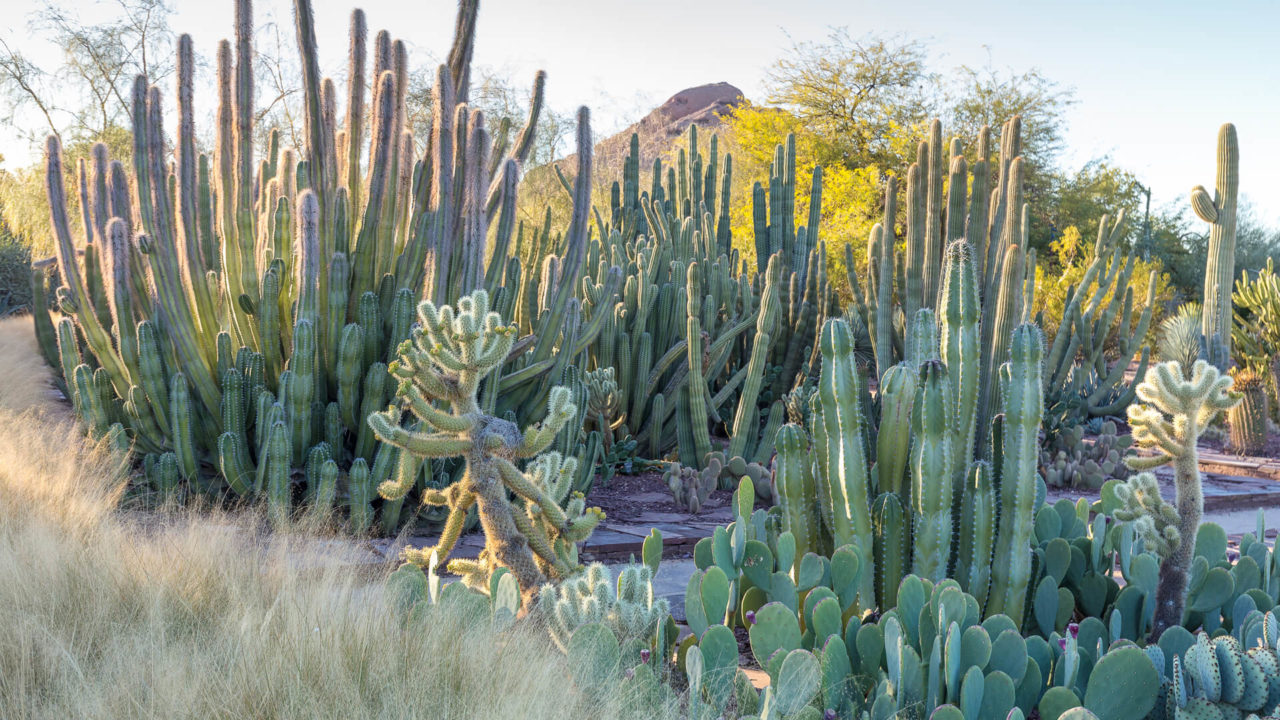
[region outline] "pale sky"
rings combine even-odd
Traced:
[[[517,79],[531,78],[536,68],[548,71],[548,101],[560,111],[590,105],[597,133],[617,131],[680,89],[722,80],[740,87],[748,98],[762,100],[765,69],[795,41],[822,40],[832,27],[847,26],[851,35],[898,33],[927,41],[933,53],[932,67],[941,71],[963,64],[1022,71],[1035,67],[1062,85],[1075,87],[1077,103],[1067,111],[1067,167],[1106,153],[1153,188],[1153,205],[1185,201],[1193,184],[1213,185],[1216,129],[1227,120],[1236,124],[1241,147],[1241,192],[1252,201],[1263,221],[1280,225],[1280,2],[1273,0],[1226,0],[1213,4],[1183,0],[1108,1],[930,0],[871,1],[655,0],[481,0],[475,62],[499,68]],[[370,32],[385,28],[409,43],[411,58],[427,50],[441,57],[448,49],[456,6],[443,0],[364,0]],[[173,30],[192,33],[198,53],[211,58],[218,39],[232,34],[231,0],[174,0]],[[353,0],[314,0],[323,69],[338,78],[345,74],[346,27]],[[10,0],[4,4],[11,24],[0,36],[39,57],[51,51],[34,46],[20,23],[38,4],[33,0]],[[260,25],[272,16],[286,22],[285,39],[293,41],[289,0],[259,0],[255,12]],[[32,155],[0,130],[0,148],[12,165]],[[80,8],[87,19],[104,12],[109,4],[85,1]]]

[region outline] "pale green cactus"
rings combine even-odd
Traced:
[[[1188,378],[1176,361],[1158,364],[1137,387],[1137,396],[1143,403],[1129,406],[1128,417],[1136,445],[1155,454],[1127,458],[1126,463],[1135,470],[1146,471],[1167,464],[1174,465],[1176,494],[1176,533],[1168,532],[1174,518],[1157,493],[1151,497],[1151,481],[1135,477],[1122,496],[1132,517],[1142,510],[1152,521],[1139,527],[1147,534],[1159,533],[1170,553],[1162,560],[1156,599],[1157,605],[1151,639],[1156,640],[1168,628],[1181,623],[1193,553],[1193,544],[1203,511],[1203,495],[1198,465],[1197,440],[1218,414],[1235,406],[1241,398],[1231,390],[1233,380],[1203,360],[1197,360]]]
[[[1193,210],[1200,219],[1210,224],[1203,297],[1202,330],[1209,360],[1221,371],[1225,371],[1231,355],[1232,302],[1231,291],[1235,262],[1237,199],[1239,180],[1239,147],[1235,126],[1228,122],[1220,127],[1217,140],[1217,171],[1213,196],[1202,186],[1197,185],[1190,193],[1190,202]]]
[[[604,516],[598,508],[584,509],[580,496],[562,510],[576,471],[576,460],[551,453],[539,457],[525,473],[512,464],[518,458],[532,458],[549,447],[559,430],[578,416],[568,389],[558,386],[549,395],[547,420],[520,432],[514,423],[482,412],[476,398],[481,381],[502,364],[515,340],[515,330],[489,309],[488,293],[478,289],[458,302],[458,310],[426,301],[417,308],[422,327],[414,328],[389,371],[402,380],[396,398],[416,419],[409,427],[402,426],[400,406],[370,416],[368,421],[378,438],[417,458],[463,457],[468,468],[462,480],[442,490],[427,489],[423,493],[423,504],[447,506],[451,513],[436,547],[405,551],[405,560],[421,566],[435,553],[447,559],[462,531],[469,508],[477,504],[487,543],[477,562],[454,560],[447,566],[474,587],[484,587],[495,566],[511,569],[525,594],[535,592],[548,577],[563,578],[577,569],[575,543],[585,539]],[[401,499],[411,488],[413,476],[383,483],[377,490],[387,500]],[[507,499],[510,491],[525,504],[523,508]]]

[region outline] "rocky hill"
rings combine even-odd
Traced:
[[[714,129],[721,124],[720,115],[727,113],[743,102],[742,91],[729,83],[720,82],[686,89],[675,94],[636,123],[616,134],[602,140],[596,144],[596,162],[610,168],[620,163],[628,150],[631,134],[639,134],[642,169],[647,170],[654,158],[663,155],[676,139],[685,134],[692,123],[703,129]]]

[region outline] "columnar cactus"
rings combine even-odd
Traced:
[[[864,449],[863,426],[866,421],[861,403],[860,384],[865,381],[853,357],[853,341],[847,322],[829,319],[822,328],[821,346],[822,356],[818,390],[811,420],[818,473],[818,499],[832,538],[832,547],[839,547],[851,542],[866,549],[872,547],[872,531],[870,510],[871,492],[868,460]],[[865,605],[870,605],[874,596],[874,579],[869,572],[863,576],[863,586],[858,590]]]
[[[1055,422],[1046,431],[1051,444],[1062,434],[1094,417],[1119,416],[1133,400],[1135,382],[1124,382],[1128,368],[1149,328],[1155,303],[1157,272],[1151,270],[1145,304],[1134,323],[1134,299],[1130,281],[1135,268],[1135,254],[1121,256],[1119,249],[1126,214],[1122,211],[1113,219],[1105,214],[1101,221],[1092,259],[1079,283],[1069,290],[1061,324],[1048,355],[1044,380],[1047,405]],[[1137,382],[1145,375],[1151,349],[1144,344],[1134,377]],[[1105,348],[1114,342],[1118,349],[1112,362],[1108,361]]]
[[[572,483],[577,460],[552,453],[536,458],[530,472],[522,472],[512,462],[520,458],[532,458],[548,448],[557,433],[578,415],[567,388],[555,387],[549,395],[547,420],[520,432],[513,422],[483,413],[476,400],[481,381],[501,365],[515,341],[515,328],[490,311],[488,293],[478,289],[458,302],[458,310],[425,301],[417,307],[421,327],[415,327],[389,371],[401,380],[397,395],[398,406],[370,416],[368,422],[380,439],[417,458],[463,457],[467,468],[462,480],[444,490],[424,490],[423,504],[448,506],[450,515],[438,544],[433,548],[405,550],[405,560],[424,567],[433,554],[444,560],[453,549],[471,506],[476,504],[487,543],[477,562],[451,560],[449,569],[462,575],[469,585],[484,588],[495,566],[507,567],[515,575],[524,594],[535,592],[548,577],[563,578],[577,569],[573,544],[584,540],[604,516],[598,508],[584,509],[580,496],[564,510],[560,504]],[[409,490],[414,477],[383,483],[377,490],[387,500],[402,498]],[[402,405],[416,418],[408,427],[401,425]],[[525,504],[523,508],[508,499],[509,491]]]
[[[1203,187],[1198,185],[1192,189],[1190,197],[1191,206],[1200,219],[1210,224],[1203,297],[1202,329],[1210,361],[1221,371],[1225,371],[1230,358],[1232,315],[1231,289],[1235,261],[1239,150],[1234,124],[1226,123],[1219,128],[1217,143],[1217,171],[1213,196]]]
[[[1153,455],[1127,458],[1126,463],[1135,470],[1150,470],[1165,464],[1174,464],[1176,491],[1177,533],[1170,534],[1163,528],[1170,524],[1157,493],[1149,516],[1155,529],[1175,547],[1162,560],[1156,598],[1157,603],[1151,640],[1155,641],[1167,629],[1181,622],[1193,552],[1193,544],[1203,511],[1203,496],[1198,465],[1197,440],[1219,412],[1233,408],[1240,400],[1231,390],[1233,380],[1202,359],[1195,363],[1189,379],[1176,362],[1159,363],[1136,390],[1142,404],[1129,406],[1128,416],[1136,444],[1141,448],[1154,451]],[[1123,502],[1149,494],[1151,483],[1137,475],[1128,485],[1117,488],[1117,495]]]
[[[811,449],[805,431],[797,425],[788,424],[779,429],[776,442],[777,456],[774,463],[773,476],[779,503],[783,510],[783,529],[794,535],[796,557],[802,557],[809,552],[820,552],[823,546],[821,521],[818,516],[819,492],[810,460]]]
[[[947,374],[947,366],[937,361],[927,361],[920,366],[913,427],[913,443],[911,457],[913,528],[915,533],[913,573],[937,583],[946,577],[951,555],[953,483],[952,417],[949,409],[952,399],[951,381]]]
[[[1031,554],[1029,547],[1033,529],[1033,515],[1036,493],[1038,454],[1038,440],[1043,410],[1042,370],[1043,337],[1037,326],[1026,324],[1018,327],[1013,334],[1009,362],[1001,369],[1007,380],[1003,385],[1004,405],[1003,442],[998,487],[999,523],[992,564],[991,589],[986,610],[987,614],[1002,613],[1010,616],[1016,624],[1021,624],[1026,606],[1026,595],[1031,573]]]
[[[281,148],[279,132],[268,134],[266,155],[255,156],[252,7],[249,0],[236,0],[234,41],[220,44],[217,57],[217,110],[212,154],[196,153],[192,42],[185,34],[177,40],[176,148],[167,147],[161,89],[139,76],[132,90],[133,173],[98,145],[82,168],[64,168],[58,138],[47,144],[46,179],[61,280],[57,295],[73,340],[78,332],[110,392],[101,404],[82,404],[90,426],[121,424],[144,463],[153,468],[170,451],[184,480],[203,490],[257,497],[272,491],[272,506],[284,511],[300,475],[309,501],[324,501],[328,479],[321,471],[299,473],[322,442],[341,471],[361,457],[375,485],[389,477],[398,462],[380,452],[364,417],[385,406],[390,391],[385,364],[409,333],[417,297],[443,304],[483,285],[508,317],[528,318],[523,340],[481,389],[481,406],[494,417],[511,412],[522,422],[540,413],[562,368],[592,344],[611,312],[623,277],[607,257],[591,266],[593,304],[587,309],[578,300],[588,242],[592,144],[586,112],[579,114],[578,171],[572,186],[576,220],[562,242],[552,243],[550,227],[530,232],[541,249],[525,266],[555,266],[550,284],[522,268],[515,236],[515,186],[540,113],[543,78],[538,74],[526,127],[513,144],[466,105],[477,3],[461,3],[451,59],[436,75],[430,155],[418,159],[407,119],[407,57],[402,44],[381,33],[374,62],[367,64],[365,15],[352,13],[345,126],[341,127],[333,83],[320,75],[311,3],[297,0],[295,13],[302,74],[303,148]],[[81,358],[54,354],[55,323],[41,303],[36,323],[70,393]],[[77,172],[85,218],[84,237],[73,237],[63,179],[67,170]],[[356,527],[367,527],[368,495],[349,493]],[[384,503],[383,528],[394,532],[398,505]],[[455,463],[436,467],[443,477],[456,471]],[[32,281],[43,291],[46,279],[42,270]]]

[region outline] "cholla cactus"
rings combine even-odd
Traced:
[[[652,585],[653,570],[645,565],[627,566],[621,570],[615,588],[610,570],[601,563],[591,563],[581,577],[559,585],[547,584],[539,594],[538,607],[545,615],[549,632],[553,640],[562,651],[568,652],[569,641],[576,629],[588,623],[600,623],[611,629],[620,641],[637,640],[643,642],[656,637],[659,625],[670,611],[669,602],[664,598],[655,598]]]
[[[1144,541],[1147,549],[1154,551],[1162,560],[1171,556],[1180,547],[1182,536],[1179,527],[1181,519],[1176,508],[1162,498],[1156,478],[1151,472],[1143,472],[1134,476],[1125,483],[1117,485],[1115,489],[1116,496],[1124,505],[1115,511],[1114,516],[1117,520],[1132,522],[1137,536]]]
[[[504,362],[515,340],[515,327],[503,325],[498,313],[490,312],[487,292],[478,290],[458,301],[458,311],[426,301],[417,307],[421,324],[400,347],[399,359],[388,368],[401,382],[396,397],[417,419],[407,427],[401,425],[401,407],[370,415],[368,422],[378,437],[414,457],[437,458],[463,456],[468,467],[461,481],[442,490],[427,489],[423,493],[423,504],[448,506],[449,517],[437,547],[405,550],[405,560],[424,567],[434,551],[443,559],[453,550],[471,505],[477,505],[487,543],[478,561],[451,560],[447,569],[462,575],[468,586],[484,588],[495,565],[511,569],[525,594],[533,593],[548,577],[563,578],[578,568],[573,544],[585,539],[604,516],[598,508],[586,509],[580,495],[562,509],[578,464],[553,452],[537,458],[528,472],[521,472],[512,462],[519,458],[532,458],[546,449],[560,430],[578,415],[567,388],[557,387],[550,392],[547,421],[527,427],[522,435],[514,423],[482,412],[475,397],[481,380]],[[411,489],[414,474],[401,474],[399,482],[385,481],[378,489],[384,499],[399,500]],[[523,509],[507,498],[509,490],[525,503]],[[437,401],[448,405],[448,411],[436,405]]]
[[[1217,414],[1239,403],[1239,396],[1231,391],[1232,379],[1201,359],[1194,364],[1189,379],[1176,361],[1159,364],[1137,388],[1137,395],[1143,404],[1129,406],[1128,416],[1137,447],[1156,451],[1152,456],[1127,458],[1126,462],[1134,470],[1151,470],[1165,464],[1175,465],[1177,524],[1150,480],[1141,474],[1117,491],[1134,523],[1140,515],[1150,518],[1150,524],[1143,520],[1138,529],[1157,533],[1169,547],[1162,561],[1157,596],[1157,606],[1151,641],[1157,640],[1164,630],[1181,622],[1194,544],[1185,540],[1195,537],[1203,511],[1203,499],[1196,446],[1198,438]],[[1176,533],[1168,532],[1169,526],[1175,526]]]

